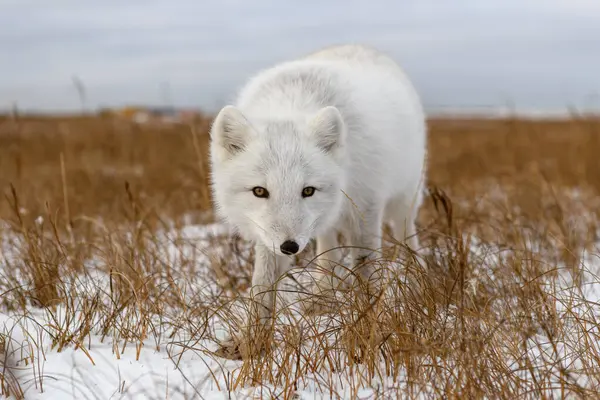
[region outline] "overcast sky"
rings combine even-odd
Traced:
[[[249,75],[278,61],[305,53],[325,45],[353,41],[374,45],[392,54],[410,75],[428,107],[481,107],[514,104],[517,108],[554,111],[569,106],[600,108],[600,0],[367,0],[363,1],[345,0],[171,0],[96,0],[0,0],[0,109],[16,102],[19,107],[52,110],[78,109],[80,105],[71,77],[78,76],[86,86],[89,106],[142,103],[196,106],[212,110],[225,104]]]

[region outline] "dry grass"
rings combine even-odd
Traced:
[[[599,397],[600,391],[599,305],[583,298],[584,283],[591,281],[599,292],[600,279],[587,269],[598,256],[600,171],[597,154],[600,149],[600,120],[572,119],[562,121],[490,120],[430,120],[429,194],[420,216],[421,240],[426,247],[423,257],[413,257],[394,243],[379,264],[393,275],[375,303],[364,302],[360,296],[339,296],[334,313],[318,316],[298,313],[298,286],[284,286],[279,314],[269,333],[276,338],[264,354],[240,363],[232,373],[216,368],[212,379],[225,391],[248,385],[263,388],[265,397],[292,398],[305,387],[320,391],[327,397],[356,396],[362,386],[371,387],[373,397],[492,398]],[[75,118],[65,119],[0,119],[0,185],[6,194],[0,212],[4,225],[0,231],[0,264],[4,264],[0,285],[2,311],[17,314],[31,336],[16,344],[12,330],[0,331],[1,392],[23,397],[24,371],[32,371],[34,384],[41,390],[46,379],[39,367],[40,352],[34,331],[49,335],[57,352],[71,346],[89,355],[91,335],[110,342],[116,359],[129,347],[139,355],[149,344],[170,354],[176,365],[187,353],[215,357],[210,344],[220,335],[219,326],[241,330],[235,308],[248,287],[252,255],[247,243],[219,232],[197,240],[184,226],[211,221],[206,156],[209,119],[198,121],[192,126],[144,127],[113,119]],[[286,277],[286,285],[307,279],[301,267]],[[314,255],[309,250],[298,262],[308,266]],[[419,285],[405,285],[406,274]],[[41,314],[48,323],[37,325]]]

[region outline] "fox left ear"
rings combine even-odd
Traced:
[[[229,105],[223,108],[218,114],[215,119],[210,130],[211,140],[222,149],[223,149],[228,156],[232,156],[245,150],[247,143],[250,138],[251,131],[251,127],[248,121],[239,109],[233,106]]]
[[[311,119],[309,123],[310,136],[316,141],[318,145],[324,152],[337,155],[337,152],[344,147],[346,139],[346,127],[341,114],[337,108],[333,106],[326,106],[319,110]]]

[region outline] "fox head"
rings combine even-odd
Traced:
[[[301,252],[312,238],[333,224],[338,217],[344,195],[343,190],[345,181],[346,125],[338,109],[332,106],[324,107],[312,114],[292,119],[248,118],[235,106],[226,106],[219,113],[212,124],[210,152],[213,197],[218,216],[227,221],[245,237],[253,240],[280,255],[289,255]]]

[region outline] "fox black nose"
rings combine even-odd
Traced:
[[[281,252],[287,255],[292,255],[297,253],[299,249],[299,245],[294,241],[290,240],[288,240],[281,244],[280,248]]]

